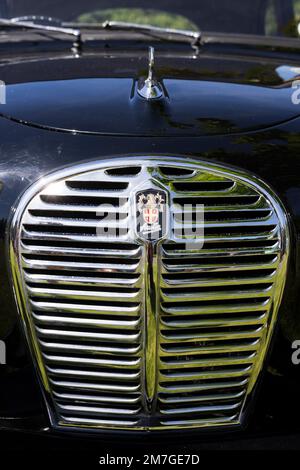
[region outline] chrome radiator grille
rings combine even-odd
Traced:
[[[243,174],[207,164],[174,159],[140,159],[129,164],[121,160],[84,165],[58,173],[29,190],[19,205],[12,225],[10,246],[15,292],[27,335],[46,396],[53,426],[70,426],[78,428],[166,429],[219,426],[240,424],[247,398],[253,390],[262,367],[276,317],[284,285],[288,250],[288,235],[285,214],[279,202],[265,186]],[[153,244],[144,241],[136,234],[133,198],[136,190],[148,183],[164,189],[169,195],[170,226],[167,236]],[[195,238],[195,229],[204,229],[204,239]],[[151,249],[151,272],[149,266],[149,245]],[[149,288],[149,277],[153,278],[153,287]]]

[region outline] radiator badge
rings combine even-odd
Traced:
[[[156,240],[161,238],[167,233],[167,196],[164,191],[155,189],[150,189],[136,193],[136,216],[137,232],[140,237],[149,240]]]

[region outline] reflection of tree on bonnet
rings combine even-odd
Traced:
[[[184,0],[162,0],[158,1],[152,0],[85,0],[76,0],[61,2],[50,0],[6,0],[1,2],[0,11],[1,16],[17,16],[34,14],[58,17],[66,21],[82,20],[87,21],[102,21],[108,19],[144,22],[155,22],[159,26],[170,26],[182,28],[195,24],[201,29],[208,31],[253,34],[265,34],[267,12],[272,8],[272,15],[275,19],[275,34],[287,30],[289,24],[294,20],[294,10],[293,5],[298,5],[298,0],[212,0]],[[144,10],[157,10],[151,21],[151,13]],[[171,16],[180,14],[180,18],[175,18]],[[172,14],[168,20],[168,13]],[[134,14],[132,8],[136,10]]]

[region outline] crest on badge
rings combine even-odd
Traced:
[[[164,191],[156,189],[148,189],[150,190],[141,191],[136,194],[136,205],[137,231],[140,236],[149,240],[155,240],[163,237],[166,232],[167,216],[167,196]]]

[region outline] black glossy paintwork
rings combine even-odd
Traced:
[[[64,97],[63,104],[70,104],[57,115],[56,125],[67,121],[84,130],[83,122],[90,131],[97,123],[99,132],[105,124],[107,133],[121,135],[97,135],[42,129],[43,119],[55,126],[55,106],[49,98],[59,84],[53,82],[53,89],[48,97],[48,108],[38,110],[37,90],[38,62],[20,58],[15,70],[24,70],[24,82],[29,83],[31,76],[34,84],[26,86],[33,101],[23,99],[22,109],[17,98],[7,105],[26,116],[35,116],[37,127],[2,117],[0,121],[0,213],[0,338],[7,340],[8,364],[0,368],[0,427],[29,427],[39,429],[48,425],[42,400],[22,334],[11,287],[5,239],[9,218],[20,195],[33,183],[46,174],[61,167],[81,162],[118,156],[156,155],[183,156],[232,165],[254,173],[266,181],[276,192],[284,203],[289,216],[292,244],[288,279],[272,349],[249,421],[249,431],[256,432],[271,429],[290,430],[300,428],[300,367],[291,364],[292,341],[300,338],[300,266],[299,262],[300,208],[300,119],[291,117],[300,114],[300,105],[290,105],[289,94],[292,90],[276,73],[276,67],[289,63],[295,67],[298,55],[288,61],[270,56],[265,59],[242,59],[240,68],[237,57],[228,53],[223,57],[204,59],[204,69],[201,56],[196,59],[168,58],[168,70],[173,70],[174,98],[170,96],[173,116],[178,113],[182,121],[190,118],[191,127],[188,132],[179,122],[178,134],[168,138],[171,127],[166,120],[165,134],[159,135],[163,131],[148,119],[153,110],[149,103],[135,105],[128,94],[129,77],[137,78],[136,56],[127,58],[128,71],[124,57],[114,57],[111,68],[109,60],[105,58],[105,73],[101,57],[93,57],[93,71],[82,70],[79,59],[77,69],[70,58],[71,73],[66,60],[56,60],[53,75],[44,78],[51,90],[51,81],[64,78],[68,80],[80,77],[78,85],[90,77],[98,84],[103,76],[120,79],[121,74],[127,75],[118,97],[106,93],[106,107],[112,102],[113,112],[107,124],[99,109],[99,122],[94,116],[103,97],[97,98],[96,88],[88,92],[95,97],[94,111],[84,116],[76,105],[84,106],[85,87],[81,90],[83,96]],[[230,102],[222,101],[220,105],[209,106],[220,89],[224,90],[227,86],[233,91],[238,86],[241,93],[233,98],[237,101],[236,111],[230,108]],[[203,135],[201,122],[197,128],[193,119],[198,114],[215,123],[215,129]],[[232,124],[220,125],[221,120],[233,122],[241,130],[248,127],[250,122],[253,128],[263,125],[266,129],[249,132],[228,133]],[[13,65],[2,64],[0,68],[10,84],[14,82]],[[256,97],[258,105],[263,101],[264,107],[255,107],[247,95],[250,81],[257,92]],[[136,128],[123,110],[131,107],[139,118]],[[200,87],[196,103],[192,102],[189,93],[192,87]],[[186,95],[188,106],[182,103],[179,112],[176,107],[177,99]],[[24,417],[17,423],[9,420],[12,416]],[[15,80],[24,88],[20,74],[16,74]],[[270,124],[290,118],[289,122],[273,126]],[[244,110],[247,115],[248,123],[240,115]],[[279,98],[270,101],[269,92]],[[257,85],[253,85],[256,68]],[[118,98],[121,103],[120,113],[118,113]],[[247,101],[252,111],[245,110]],[[133,135],[124,136],[131,128]],[[142,128],[145,136],[137,135]],[[159,67],[162,74],[163,59]],[[113,79],[110,85],[111,89],[115,86]],[[6,104],[1,111],[6,114]],[[139,61],[145,63],[142,54]],[[45,70],[41,66],[41,77]]]
[[[137,80],[133,78],[116,78],[112,70],[112,78],[76,78],[64,80],[31,81],[27,83],[7,86],[7,104],[2,111],[4,115],[48,128],[89,133],[171,137],[176,136],[194,136],[236,133],[268,127],[298,116],[300,110],[291,102],[291,87],[283,88],[268,87],[258,84],[223,83],[197,79],[192,76],[188,79],[182,78],[165,78],[163,82],[167,95],[161,100],[150,105],[137,94]],[[130,77],[138,77],[138,70],[133,69]],[[78,64],[79,69],[84,66],[79,59]],[[157,74],[161,74],[159,67],[157,67]],[[172,75],[172,68],[168,73]]]
[[[157,136],[197,136],[239,133],[269,127],[297,117],[300,113],[300,109],[291,102],[291,84],[284,82],[283,76],[291,77],[296,74],[293,70],[293,61],[287,63],[252,60],[242,62],[226,57],[222,60],[223,71],[219,60],[201,55],[182,58],[161,57],[157,51],[155,73],[165,87],[165,98],[150,105],[137,95],[137,81],[146,75],[146,48],[144,55],[123,58],[92,55],[86,57],[72,57],[29,63],[24,72],[24,63],[0,65],[0,76],[7,84],[7,104],[1,108],[2,114],[11,118],[47,128],[107,135],[117,134],[122,135]]]

